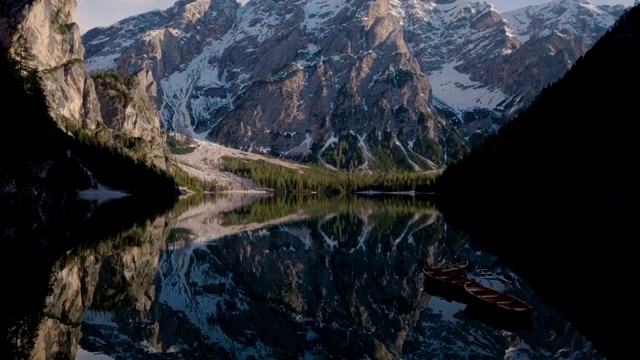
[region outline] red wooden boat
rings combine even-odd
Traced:
[[[465,283],[469,281],[465,273],[461,272],[451,271],[443,271],[437,268],[424,268],[423,271],[425,275],[425,279],[429,279],[452,284],[458,286],[463,287]]]
[[[491,312],[497,316],[503,316],[523,318],[530,318],[533,313],[533,307],[524,301],[510,294],[487,287],[475,281],[468,281],[463,286],[468,295],[469,302],[468,305],[479,307]]]
[[[467,260],[464,262],[447,265],[442,265],[431,267],[425,267],[422,271],[431,271],[435,272],[435,271],[443,273],[454,273],[466,276],[468,264]]]
[[[425,290],[431,294],[445,299],[449,301],[466,302],[466,293],[464,289],[464,284],[470,281],[466,274],[466,265],[462,266],[451,267],[444,269],[440,267],[426,267],[422,269],[425,276],[424,281]]]

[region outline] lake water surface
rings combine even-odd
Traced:
[[[17,358],[39,359],[62,358],[91,359],[503,359],[600,359],[604,358],[559,312],[539,299],[527,283],[493,256],[474,246],[465,234],[449,227],[428,200],[409,196],[387,197],[355,196],[330,198],[317,195],[290,197],[243,194],[224,194],[183,199],[170,211],[147,218],[96,239],[87,239],[52,261],[42,261],[18,281],[31,283],[33,290],[17,297],[13,305],[17,310],[8,323],[8,342]],[[522,327],[510,327],[466,310],[466,304],[448,299],[424,284],[423,267],[469,261],[469,275],[484,283],[522,298],[536,308],[530,323]]]

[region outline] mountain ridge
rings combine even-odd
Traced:
[[[329,152],[343,144],[360,170],[372,169],[380,157],[390,157],[405,170],[427,170],[460,158],[468,149],[526,105],[546,85],[558,79],[613,22],[625,7],[621,6],[595,6],[587,1],[557,1],[500,14],[491,4],[468,1],[435,2],[425,1],[328,2],[324,0],[297,2],[251,1],[241,7],[233,1],[180,1],[164,12],[156,11],[125,19],[110,27],[88,30],[82,37],[87,49],[87,65],[90,70],[103,68],[116,69],[137,76],[146,83],[148,95],[156,101],[166,128],[235,148],[299,160],[340,164]],[[166,61],[159,58],[182,59],[186,62],[167,70]],[[215,22],[205,14],[221,14]],[[512,25],[506,19],[519,19],[518,26]],[[586,30],[576,34],[576,26]],[[213,35],[203,34],[205,28]]]
[[[640,81],[639,58],[636,50],[640,45],[640,6],[636,5],[622,15],[613,27],[559,80],[543,90],[526,110],[476,147],[461,161],[448,167],[436,181],[436,204],[450,224],[465,231],[476,242],[495,254],[534,285],[536,292],[559,308],[594,344],[607,358],[625,358],[624,345],[635,341],[624,334],[609,332],[613,328],[622,328],[628,320],[628,309],[619,306],[618,300],[631,294],[618,284],[630,281],[636,252],[626,251],[628,241],[637,237],[636,221],[640,208],[638,201],[640,179],[632,164],[637,160],[638,152],[635,142],[634,104],[639,92],[633,86]],[[599,164],[607,164],[604,172],[594,171]],[[544,166],[536,166],[541,158],[545,160]],[[592,89],[607,89],[597,93]]]

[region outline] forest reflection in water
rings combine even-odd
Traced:
[[[472,245],[464,234],[449,227],[428,200],[413,196],[377,197],[355,196],[330,198],[317,195],[277,196],[254,194],[222,194],[213,196],[184,198],[168,212],[142,221],[103,240],[85,243],[56,260],[49,273],[48,289],[41,306],[42,310],[32,326],[10,328],[11,344],[19,356],[32,359],[109,357],[114,359],[157,358],[274,359],[396,359],[551,358],[598,359],[604,357],[554,309],[542,302],[525,282],[491,255]],[[536,307],[530,327],[512,330],[466,311],[465,305],[439,296],[424,285],[423,267],[469,260],[471,276],[493,287],[513,293]]]

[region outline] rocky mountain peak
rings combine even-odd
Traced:
[[[167,14],[170,20],[168,24],[171,28],[185,32],[200,31],[204,31],[203,35],[208,38],[219,36],[222,34],[216,34],[217,27],[209,25],[221,21],[221,17],[226,18],[230,17],[234,19],[235,12],[239,5],[235,1],[223,0],[183,0],[177,2],[167,10]]]
[[[496,129],[532,99],[543,86],[559,78],[621,14],[623,6],[595,6],[587,1],[558,1],[502,14],[490,3],[464,0],[436,1],[361,0],[251,1],[242,7],[232,0],[208,1],[178,1],[172,8],[125,19],[108,28],[91,30],[84,35],[89,70],[118,69],[138,77],[161,112],[162,122],[168,129],[237,148],[342,167],[344,162],[364,170],[389,161],[406,169],[425,169],[442,165],[464,153],[466,147]],[[342,149],[350,155],[336,161]]]

